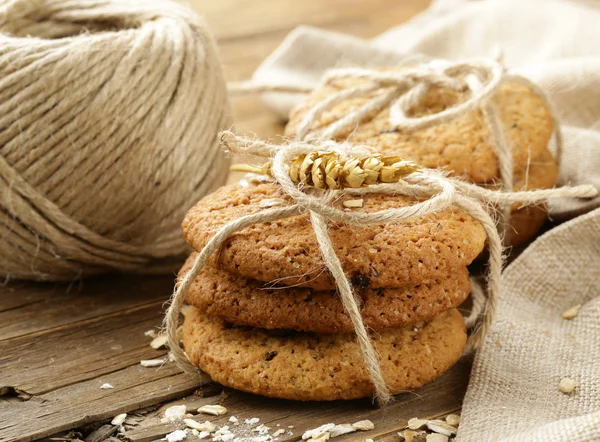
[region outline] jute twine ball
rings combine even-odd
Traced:
[[[217,132],[231,125],[226,87],[214,40],[203,21],[187,8],[167,0],[12,0],[0,2],[0,274],[6,279],[66,280],[109,271],[142,272],[171,271],[186,249],[179,227],[185,211],[201,197],[224,182],[229,162],[219,150]]]

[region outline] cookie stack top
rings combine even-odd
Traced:
[[[384,155],[399,155],[428,168],[439,168],[451,175],[482,186],[501,188],[500,166],[495,141],[489,121],[480,108],[445,122],[421,129],[406,131],[394,128],[390,120],[390,107],[372,114],[338,134],[335,139],[373,147]],[[497,110],[502,130],[512,157],[514,190],[526,190],[552,188],[557,184],[558,166],[548,146],[554,130],[552,116],[542,97],[529,87],[517,82],[507,80],[500,85],[491,100]],[[506,233],[505,244],[518,246],[533,238],[548,217],[544,205],[522,207],[515,203],[510,227]],[[361,78],[344,78],[324,85],[308,95],[304,101],[291,112],[284,134],[294,139],[299,125],[314,106],[338,92],[361,84]],[[436,114],[466,101],[469,93],[431,85],[422,99],[407,112],[407,116],[415,118]],[[336,121],[373,98],[372,94],[361,97],[342,100],[320,116],[313,126],[309,135]]]

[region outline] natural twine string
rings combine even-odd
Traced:
[[[359,303],[336,255],[327,230],[327,222],[336,221],[352,225],[383,224],[421,217],[455,206],[461,209],[481,223],[488,238],[487,244],[489,252],[487,299],[483,312],[469,339],[468,351],[479,347],[493,319],[499,290],[502,264],[502,246],[495,222],[484,208],[489,203],[507,204],[517,202],[527,204],[538,203],[550,197],[591,197],[598,193],[593,186],[518,192],[502,192],[484,189],[472,184],[449,178],[434,170],[419,171],[405,177],[403,182],[376,185],[359,188],[325,191],[302,189],[294,183],[289,175],[290,164],[298,157],[317,151],[330,151],[348,157],[361,153],[355,146],[330,142],[294,142],[284,145],[274,145],[237,136],[230,132],[223,132],[221,136],[225,147],[232,152],[261,156],[271,159],[271,173],[283,191],[293,202],[287,206],[271,208],[231,221],[219,229],[197,256],[190,270],[178,283],[165,319],[165,324],[169,345],[179,365],[187,372],[198,373],[198,369],[190,364],[185,353],[180,347],[176,332],[181,308],[187,291],[212,254],[217,251],[232,234],[251,225],[299,215],[310,215],[324,263],[333,276],[342,302],[354,326],[358,341],[375,388],[375,398],[379,404],[386,404],[391,397],[382,374],[379,360],[361,316]],[[342,191],[356,196],[372,193],[424,197],[428,199],[406,207],[387,209],[369,213],[339,210],[330,204],[333,195],[338,196]]]
[[[228,161],[219,150],[217,132],[230,126],[226,87],[214,41],[204,22],[190,10],[174,2],[162,0],[119,1],[115,0],[9,0],[0,3],[0,277],[18,279],[69,280],[80,276],[116,270],[140,272],[171,271],[187,249],[178,227],[187,207],[224,182]]]
[[[503,258],[501,241],[495,221],[485,209],[490,204],[502,204],[505,225],[512,203],[533,204],[552,198],[596,196],[597,190],[592,186],[584,186],[516,192],[512,191],[512,160],[496,110],[489,101],[503,80],[504,70],[500,64],[492,61],[452,64],[434,61],[418,68],[397,72],[384,72],[362,69],[346,69],[330,71],[324,78],[325,83],[342,78],[356,78],[368,80],[367,84],[340,90],[314,106],[297,128],[297,140],[285,145],[278,146],[239,137],[230,132],[221,133],[224,144],[232,152],[256,155],[270,159],[269,172],[293,202],[288,206],[266,210],[229,222],[217,232],[197,256],[191,269],[177,285],[165,321],[169,344],[179,365],[186,371],[197,373],[179,344],[176,333],[180,309],[190,286],[211,255],[235,232],[253,224],[304,214],[310,215],[324,263],[333,276],[344,307],[352,321],[363,356],[373,384],[377,403],[383,405],[391,399],[377,355],[360,314],[359,304],[334,249],[327,231],[327,221],[337,221],[353,225],[390,223],[423,216],[456,206],[480,222],[485,230],[489,255],[487,274],[487,297],[475,296],[473,314],[467,320],[474,328],[469,339],[467,351],[475,349],[481,344],[493,320],[499,291]],[[436,171],[417,171],[398,183],[388,183],[354,189],[304,192],[290,177],[290,167],[298,157],[319,151],[331,151],[348,158],[364,154],[365,150],[346,144],[335,143],[330,140],[360,122],[367,116],[390,106],[390,124],[400,130],[411,131],[452,120],[481,107],[492,130],[504,186],[503,191],[488,190],[469,183],[447,177]],[[372,193],[409,195],[428,198],[411,206],[368,213],[342,211],[330,205],[331,195],[336,192],[346,192],[357,196]],[[436,114],[413,118],[407,117],[408,110],[421,100],[432,85],[468,91],[470,95],[466,101]],[[312,135],[312,127],[326,110],[345,99],[374,95],[360,107]],[[556,123],[558,152],[562,140]],[[256,90],[267,91],[269,85],[257,85]],[[282,86],[269,90],[283,91]]]

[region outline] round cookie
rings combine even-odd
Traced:
[[[275,287],[218,269],[208,265],[195,280],[186,295],[186,301],[207,315],[217,316],[230,323],[266,329],[287,329],[327,334],[348,333],[354,330],[350,319],[343,307],[338,294],[334,291],[320,291],[299,287]],[[407,325],[430,320],[441,312],[458,306],[466,299],[470,291],[469,271],[464,267],[454,270],[449,277],[405,288],[369,289],[356,288],[355,293],[362,299],[361,314],[367,327],[376,330]],[[180,272],[180,277],[190,269],[196,254],[194,253],[188,259]]]
[[[486,239],[485,233],[480,223],[456,208],[451,208],[425,217],[380,225],[351,226],[331,223],[329,233],[347,275],[355,284],[367,288],[390,288],[407,286],[444,277],[456,269],[470,264],[482,250]],[[235,233],[224,244],[218,256],[219,265],[226,270],[261,281],[289,285],[300,285],[319,290],[334,290],[336,285],[322,261],[317,241],[308,216],[302,215],[267,223],[257,224]],[[213,234],[226,223],[234,219],[263,210],[259,203],[264,199],[287,198],[280,193],[279,186],[273,183],[264,183],[248,187],[235,184],[223,187],[203,199],[188,212],[182,224],[183,234],[189,244],[197,251],[201,250]],[[363,197],[363,207],[359,210],[367,212],[413,204],[414,198],[399,196],[387,196],[371,194]],[[333,203],[341,208],[344,197]]]
[[[236,389],[265,396],[298,400],[334,400],[366,397],[373,394],[373,387],[354,334],[328,335],[295,332],[267,331],[253,328],[233,326],[216,317],[205,316],[192,306],[186,315],[183,328],[183,344],[191,362],[207,373],[214,381]],[[392,393],[415,389],[439,377],[460,358],[467,339],[463,318],[455,308],[437,316],[430,323],[400,328],[390,328],[373,335],[373,342],[380,357],[383,375]]]
[[[370,116],[356,126],[348,127],[347,131],[339,135],[337,139],[373,146],[384,155],[399,155],[412,160],[427,168],[442,168],[452,175],[480,184],[493,182],[500,177],[499,166],[490,129],[481,111],[476,110],[446,123],[411,132],[395,131],[389,123],[389,108]],[[517,83],[505,82],[499,89],[493,100],[499,111],[507,141],[512,151],[515,175],[526,169],[528,160],[534,161],[545,154],[553,129],[552,118],[542,99],[527,87]],[[294,138],[297,127],[311,108],[325,98],[342,89],[358,85],[361,81],[357,79],[347,79],[332,85],[328,85],[308,95],[304,102],[291,112],[285,135]],[[414,118],[435,113],[466,100],[466,93],[431,86],[422,103],[407,113]],[[315,132],[364,104],[369,98],[355,98],[339,103],[323,114],[313,128]]]

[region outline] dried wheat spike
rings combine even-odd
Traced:
[[[290,177],[295,184],[300,183],[322,189],[332,189],[357,188],[374,184],[399,182],[402,178],[418,170],[419,166],[415,162],[403,160],[400,156],[389,156],[373,155],[362,158],[354,157],[343,159],[335,152],[316,151],[298,157],[291,162],[289,170]],[[262,167],[255,167],[247,165],[232,165],[232,170],[261,173],[271,175],[271,163],[267,162]]]

